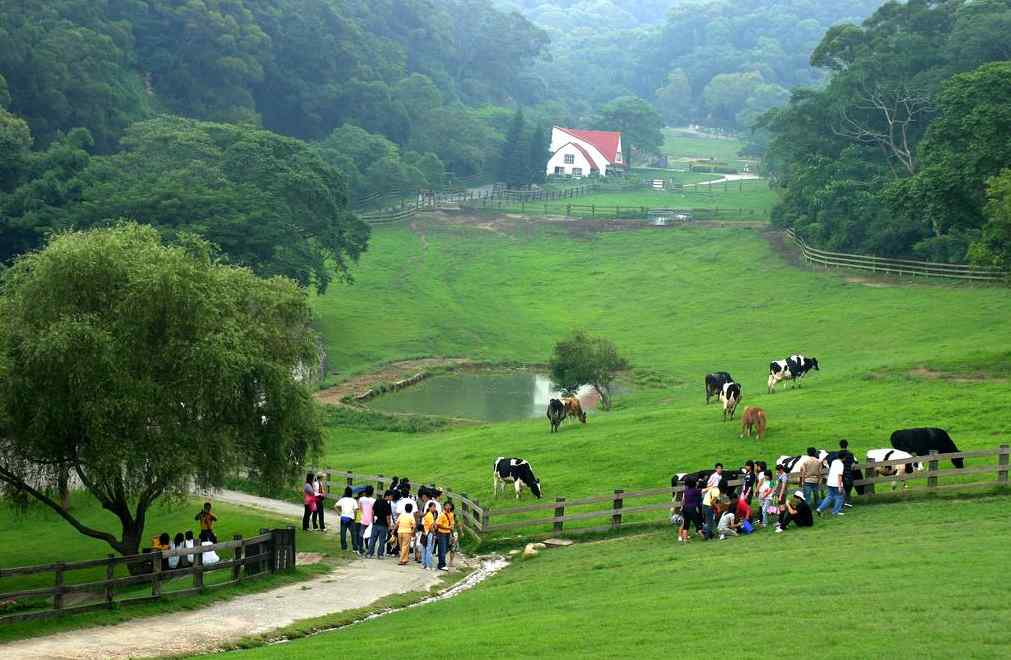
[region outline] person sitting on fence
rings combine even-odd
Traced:
[[[727,536],[738,536],[738,528],[740,523],[731,506],[729,500],[725,499],[721,502],[720,509],[721,513],[717,531],[719,535],[719,540],[725,540]]]
[[[702,492],[698,487],[698,481],[693,476],[685,479],[680,513],[682,519],[681,526],[678,531],[678,541],[684,543],[688,543],[690,539],[690,529],[693,524],[697,533],[704,539],[703,524],[703,518],[701,510],[702,502]]]
[[[350,532],[352,541],[352,548],[355,552],[359,551],[357,540],[354,535],[353,530],[355,515],[358,505],[357,501],[352,497],[352,488],[349,486],[344,489],[343,496],[337,501],[334,508],[337,510],[340,518],[340,543],[342,551],[347,551],[348,547],[347,542],[347,536]]]
[[[202,530],[200,536],[201,546],[210,546],[216,544],[218,540],[211,530]],[[220,561],[219,555],[213,550],[202,552],[202,564],[206,566],[215,564]]]
[[[400,558],[399,565],[403,566],[408,564],[409,553],[416,527],[416,523],[413,504],[409,502],[404,506],[404,512],[400,514],[397,520],[397,533],[399,542]]]
[[[164,551],[171,550],[171,537],[167,532],[163,532],[154,540],[152,549],[156,551]],[[161,570],[169,570],[170,567],[168,558],[161,558]]]
[[[786,502],[785,509],[781,512],[779,522],[776,528],[776,533],[782,533],[792,522],[798,527],[813,527],[813,515],[810,506],[806,501],[804,492],[799,490],[794,493],[794,497]]]
[[[188,558],[185,556],[176,555],[168,558],[168,568],[172,570],[189,566]],[[186,549],[185,535],[179,531],[175,536],[171,545],[171,550]]]
[[[195,541],[193,533],[190,529],[185,532],[185,547],[190,548],[195,548]],[[189,559],[192,563],[192,554]]]
[[[199,522],[201,530],[213,531],[213,525],[218,519],[211,511],[212,506],[210,502],[205,502],[201,511],[196,514],[194,520]]]

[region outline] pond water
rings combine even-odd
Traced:
[[[491,421],[504,421],[543,417],[550,399],[560,396],[547,376],[529,372],[478,372],[435,376],[405,389],[378,397],[369,402],[369,406],[379,411],[424,414]],[[585,387],[578,393],[584,409],[596,406],[596,396],[591,388]]]

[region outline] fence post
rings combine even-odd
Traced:
[[[353,473],[349,471],[347,472],[346,473],[346,485],[350,487],[354,485],[353,474]]]
[[[232,569],[232,579],[236,581],[240,581],[242,577],[242,563],[243,555],[242,534],[235,534],[232,539],[241,543],[234,549],[234,561],[236,562]]]
[[[565,505],[565,497],[556,497],[556,506],[554,510],[554,517],[559,518],[564,517]],[[563,521],[557,519],[553,524],[553,532],[561,532],[563,528]]]
[[[467,525],[466,515],[468,512],[468,503],[469,499],[467,493],[460,493],[461,497],[460,507],[462,515],[461,517],[465,526]],[[476,512],[471,512],[475,516],[476,518]]]
[[[115,554],[107,554],[108,561],[106,568],[106,577],[107,583],[105,587],[105,600],[110,605],[113,601],[113,594],[114,590],[113,586],[110,582],[114,577],[114,566]]]
[[[63,609],[64,599],[63,587],[64,585],[64,570],[65,566],[63,562],[56,564],[55,571],[55,586],[56,590],[54,594],[54,609],[59,610]]]
[[[938,461],[933,457],[937,454],[937,450],[930,450],[929,453],[932,459],[928,463],[928,472],[927,489],[935,489],[937,486],[938,479],[935,473],[938,471]]]
[[[260,544],[258,548],[260,556],[259,565],[259,572],[261,573],[270,568],[271,572],[273,572],[272,566],[268,567],[266,564],[269,560],[263,556],[266,554],[272,555],[272,549],[269,553],[264,551],[272,546],[273,534],[269,540]],[[272,530],[265,528],[260,528],[260,535],[271,533],[272,535]]]
[[[163,557],[161,549],[152,553],[152,565],[153,571],[152,576],[152,595],[155,597],[161,597],[161,574]]]
[[[193,556],[192,568],[193,576],[193,587],[203,590],[204,586],[203,571],[203,552],[196,552]]]
[[[864,473],[864,479],[870,479],[874,478],[876,474],[876,470],[874,466],[875,460],[869,457],[866,459],[867,468]],[[864,486],[864,495],[870,496],[875,494],[875,483],[869,483]]]
[[[289,560],[288,569],[293,570],[296,565],[296,550],[295,546],[296,536],[296,530],[294,526],[289,525],[287,528],[288,536],[290,543],[288,544]]]
[[[1005,486],[1008,484],[1009,476],[1009,449],[1009,444],[1002,444],[1000,447],[1000,452],[998,456],[998,471],[997,480],[999,484]]]
[[[621,510],[623,507],[623,489],[616,489],[614,492],[615,498],[613,502],[612,529],[616,529],[620,528],[622,520]]]

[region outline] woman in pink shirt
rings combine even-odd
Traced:
[[[364,531],[372,525],[373,521],[373,508],[375,501],[373,495],[375,489],[371,486],[367,486],[364,492],[358,499],[358,503],[361,514],[361,524],[358,533],[360,534],[359,539],[359,547],[364,549]]]

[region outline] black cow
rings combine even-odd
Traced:
[[[718,397],[722,391],[723,385],[729,382],[733,382],[731,375],[727,372],[720,371],[705,375],[705,382],[706,404],[708,405],[712,397]]]
[[[566,407],[561,400],[552,398],[549,402],[546,414],[551,426],[551,432],[556,432],[558,429],[561,423],[566,417]]]
[[[904,451],[912,455],[925,456],[932,450],[942,453],[955,453],[960,451],[945,430],[938,428],[915,428],[894,431],[891,436],[890,441],[893,448]],[[964,458],[954,458],[950,460],[956,468],[964,468]]]
[[[493,492],[497,496],[501,485],[504,489],[504,484],[511,481],[514,485],[517,499],[519,499],[521,491],[524,486],[528,487],[537,498],[542,498],[540,482],[535,476],[530,465],[526,460],[519,458],[498,457],[493,464]]]
[[[792,380],[796,386],[804,375],[811,370],[820,371],[818,360],[814,358],[809,358],[799,354],[794,354],[783,360],[771,362],[769,366],[768,392],[773,393],[776,384],[782,380]]]

